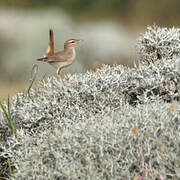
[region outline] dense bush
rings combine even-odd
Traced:
[[[27,97],[25,93],[21,93],[11,99],[11,114],[16,124],[18,137],[10,136],[10,132],[5,116],[1,113],[0,120],[0,124],[3,130],[1,134],[2,143],[0,147],[0,160],[3,164],[2,168],[7,174],[7,158],[9,157],[14,171],[12,179],[127,179],[155,179],[172,178],[176,179],[180,178],[180,106],[179,102],[180,88],[179,54],[178,43],[179,33],[178,29],[170,29],[154,27],[149,28],[146,33],[139,38],[137,48],[139,63],[137,67],[131,69],[123,66],[105,66],[95,72],[89,72],[82,74],[66,75],[64,84],[60,83],[54,77],[48,78],[40,83],[36,89],[31,90]],[[164,43],[163,46],[158,45],[159,36],[165,38],[168,43]],[[172,38],[166,39],[167,36],[172,36]],[[161,55],[157,57],[157,52]]]

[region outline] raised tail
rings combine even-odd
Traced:
[[[37,59],[37,61],[41,61],[46,62],[48,61],[48,57],[54,55],[54,40],[53,31],[51,28],[49,31],[49,43],[47,51],[45,57]]]
[[[48,56],[52,56],[54,53],[54,38],[53,31],[51,28],[49,31],[49,45],[47,50],[47,54]]]

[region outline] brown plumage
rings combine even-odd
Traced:
[[[60,73],[61,69],[68,66],[72,64],[74,60],[76,55],[75,50],[75,45],[79,43],[80,40],[75,39],[71,39],[67,40],[64,44],[64,50],[60,51],[61,52],[54,53],[54,42],[53,31],[54,30],[50,29],[49,34],[49,46],[47,51],[47,55],[45,57],[37,59],[37,61],[41,61],[46,62],[50,64],[57,69],[57,72],[56,72],[59,77],[60,81],[63,81],[60,75]]]
[[[48,53],[47,51],[48,56],[50,56],[54,54],[54,40],[53,31],[51,28],[49,31],[49,39],[50,37],[49,44],[49,48],[50,46],[49,51]]]

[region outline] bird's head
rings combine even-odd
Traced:
[[[81,41],[77,39],[68,39],[64,44],[64,48],[73,47]]]

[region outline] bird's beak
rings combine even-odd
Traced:
[[[78,43],[84,41],[82,39],[78,39]]]

